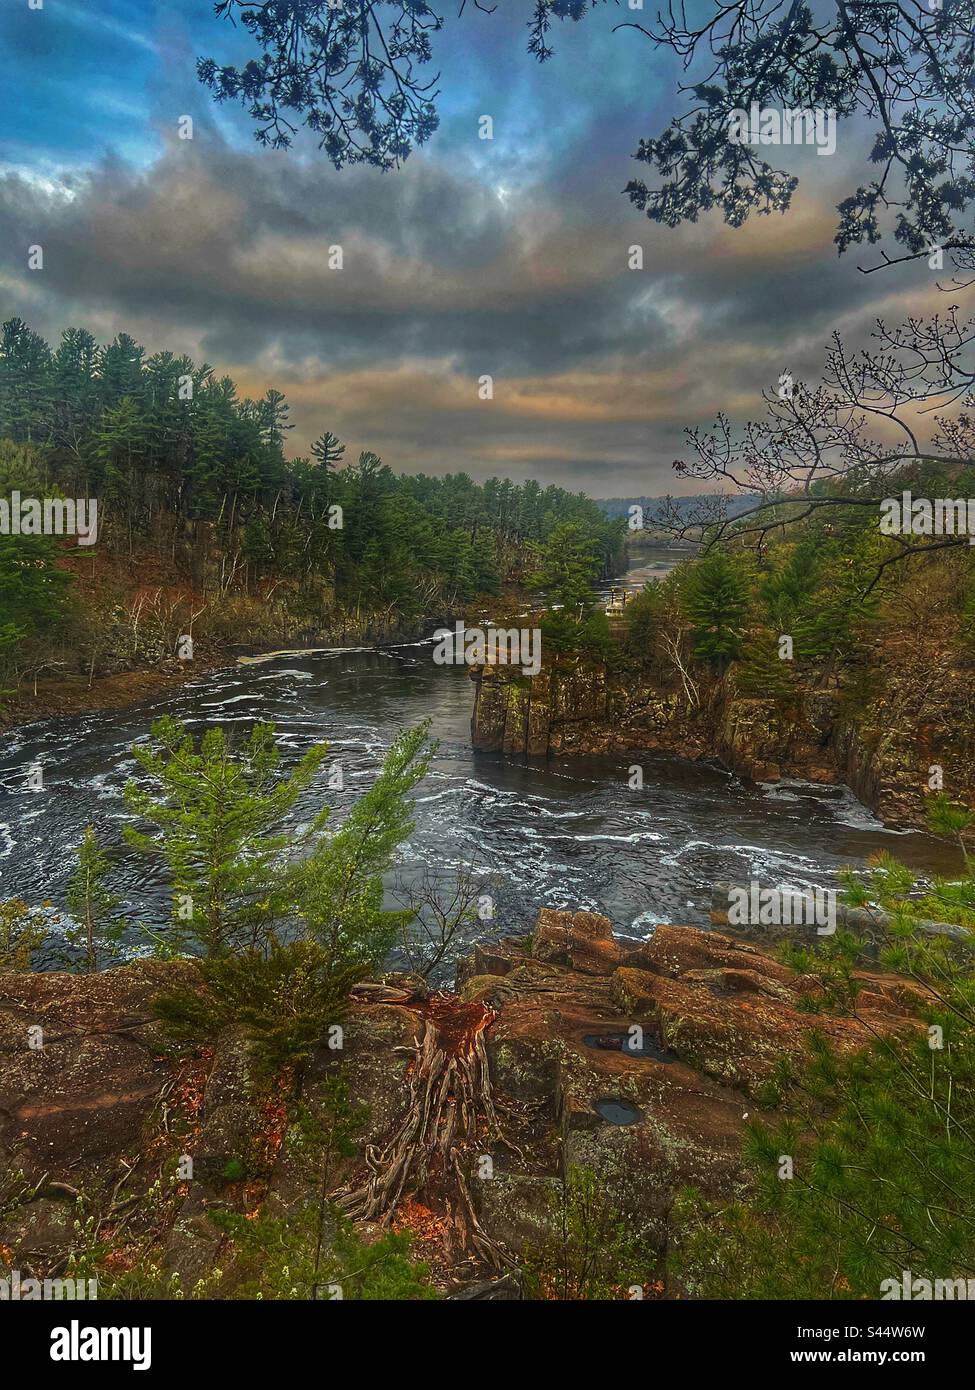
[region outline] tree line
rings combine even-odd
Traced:
[[[331,430],[321,432],[306,456],[288,457],[289,405],[283,393],[270,387],[258,401],[242,396],[231,377],[167,351],[150,354],[126,332],[101,346],[86,329],[67,328],[54,348],[18,317],[0,328],[0,491],[99,499],[99,553],[159,556],[174,578],[186,578],[201,592],[255,591],[266,580],[327,591],[327,602],[348,611],[424,615],[522,581],[537,547],[570,522],[586,534],[601,572],[611,575],[621,564],[624,526],[606,518],[592,500],[561,488],[494,478],[480,485],[465,473],[397,475],[372,451],[346,461],[345,447]],[[63,544],[43,538],[0,536],[0,632],[10,642],[33,631],[28,612],[35,607],[47,624],[64,594],[56,560]]]

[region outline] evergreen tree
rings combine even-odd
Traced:
[[[17,642],[55,629],[67,615],[67,592],[71,577],[58,567],[58,544],[56,538],[43,535],[0,534],[0,654],[5,648],[12,657]],[[28,445],[19,446],[0,439],[0,497],[9,503],[12,492],[20,491],[22,496],[38,498],[43,494],[37,452]]]
[[[807,615],[814,594],[818,586],[820,571],[815,543],[806,542],[792,547],[783,547],[783,553],[774,553],[779,562],[759,581],[758,594],[765,601],[772,627],[777,627],[779,632],[794,635],[797,627]]]
[[[51,354],[47,343],[18,317],[4,323],[0,332],[0,434],[18,442],[41,443],[49,434],[51,391]]]
[[[531,547],[534,564],[527,581],[530,587],[544,592],[548,606],[559,604],[571,611],[588,608],[593,599],[593,586],[600,573],[602,562],[599,540],[579,521],[565,521],[554,526],[544,541]],[[530,484],[525,484],[530,499]]]
[[[120,333],[113,342],[101,350],[98,357],[99,394],[104,408],[110,409],[126,397],[141,405],[144,395],[143,362],[146,351],[126,333]]]
[[[33,953],[43,945],[48,934],[42,917],[31,911],[21,899],[0,900],[0,973],[9,971],[26,972],[31,969]]]
[[[147,425],[139,405],[133,397],[125,396],[102,414],[93,442],[93,453],[97,466],[100,485],[105,501],[120,512],[124,520],[130,553],[132,549],[136,515],[144,499],[142,468],[147,452]]]
[[[496,540],[492,531],[486,528],[480,528],[471,545],[470,561],[471,579],[475,593],[499,595],[501,586]]]
[[[796,690],[795,670],[793,661],[783,658],[780,653],[780,634],[770,629],[762,628],[749,633],[743,644],[742,659],[736,673],[737,688],[744,694],[760,699],[772,700],[781,703],[795,696]]]
[[[693,1297],[822,1299],[881,1298],[886,1279],[900,1287],[904,1269],[917,1278],[952,1280],[975,1278],[975,979],[970,946],[922,931],[920,921],[935,918],[975,933],[975,881],[968,861],[963,875],[921,891],[913,874],[888,856],[880,856],[868,883],[847,873],[847,901],[861,909],[877,903],[888,912],[887,926],[877,925],[881,965],[912,982],[907,998],[927,1028],[905,1026],[897,1035],[879,1035],[859,1006],[863,966],[875,965],[873,944],[840,932],[819,951],[789,950],[785,958],[820,989],[807,995],[811,1018],[809,1062],[797,1071],[785,1066],[760,1100],[767,1109],[779,1106],[777,1118],[750,1123],[745,1150],[750,1185],[741,1201],[714,1204],[691,1192],[682,1199],[670,1262],[671,1276]],[[847,1013],[862,1029],[863,1050],[841,1055],[813,1026],[819,1008]]]
[[[157,736],[186,760],[178,769],[168,764],[153,776],[167,775],[166,803],[137,798],[135,805],[164,825],[163,844],[177,889],[188,889],[220,909],[216,918],[209,911],[195,933],[209,953],[196,963],[202,989],[178,988],[155,1001],[158,1014],[177,1038],[198,1041],[213,1037],[232,1024],[242,1028],[252,1044],[256,1062],[265,1072],[301,1064],[344,1016],[352,986],[381,965],[410,914],[384,910],[383,875],[413,825],[409,793],[426,772],[432,753],[425,724],[396,738],[372,787],[357,801],[341,829],[331,836],[320,835],[329,811],[321,810],[301,838],[258,834],[275,825],[319,761],[315,748],[287,781],[275,776],[276,760],[268,746],[269,726],[257,726],[247,747],[249,770],[240,758],[230,779],[225,776],[224,747],[215,740],[199,754],[177,728],[157,729]],[[213,815],[211,798],[193,790],[192,782],[210,782],[218,791],[219,818]],[[297,862],[285,862],[282,851],[289,838],[292,846],[310,846],[311,852]]]
[[[445,588],[450,598],[463,601],[471,598],[477,590],[473,550],[469,533],[462,527],[456,527],[449,536],[444,559],[445,579]]]
[[[738,565],[724,550],[713,550],[688,567],[684,587],[684,604],[692,625],[693,652],[695,657],[710,664],[721,673],[741,654],[743,633],[749,606],[748,587]]]
[[[626,649],[629,655],[646,662],[653,658],[656,642],[663,619],[663,590],[660,584],[652,582],[645,585],[641,591],[631,597],[624,610],[626,626]]]
[[[51,387],[52,409],[51,442],[56,458],[62,460],[72,481],[84,471],[85,443],[90,437],[98,411],[97,346],[93,335],[85,330],[69,328],[63,332],[60,344],[53,356],[51,366]]]
[[[345,447],[331,431],[327,431],[318,437],[311,447],[311,452],[323,470],[332,471],[338,466],[345,452]]]
[[[125,787],[126,802],[139,816],[157,826],[155,836],[126,826],[126,840],[140,851],[162,853],[170,873],[174,898],[168,948],[175,951],[190,947],[213,957],[234,949],[261,948],[276,921],[289,907],[286,847],[296,848],[296,837],[276,829],[312,781],[326,753],[326,745],[314,745],[290,774],[282,774],[272,725],[257,724],[239,750],[232,748],[222,727],[208,729],[198,743],[182,725],[166,716],[153,726],[151,743],[132,747],[148,786],[131,781]],[[328,808],[314,816],[302,839],[315,836],[322,829]]]
[[[287,420],[290,409],[283,393],[274,388],[269,388],[259,405],[259,415],[265,440],[274,448],[280,452],[283,448],[285,432],[294,428]]]
[[[122,899],[108,890],[106,883],[110,868],[107,855],[99,846],[93,826],[87,825],[81,844],[77,850],[77,865],[69,881],[67,891],[67,906],[75,921],[64,933],[71,946],[81,948],[83,967],[92,972],[99,967],[99,953],[115,956],[126,923],[113,915]]]
[[[823,677],[828,677],[838,665],[850,656],[877,615],[880,599],[879,592],[869,587],[875,574],[881,540],[878,533],[865,532],[850,538],[849,543],[837,543],[829,552],[830,563],[823,574],[821,583],[797,631],[805,653],[822,663]]]
[[[336,959],[314,942],[301,938],[283,942],[272,932],[261,947],[249,947],[224,955],[198,958],[194,963],[201,988],[177,988],[154,998],[153,1009],[173,1038],[198,1045],[209,1042],[231,1027],[240,1030],[250,1043],[256,1071],[270,1081],[284,1067],[300,1067],[315,1049],[327,1041],[330,1029],[345,1019],[351,990],[367,973],[361,961]]]
[[[395,850],[414,828],[410,792],[425,776],[437,747],[429,742],[429,721],[399,735],[394,741],[372,786],[357,800],[341,829],[320,843],[299,868],[297,882],[300,921],[334,963],[359,963],[368,968],[378,968],[402,930],[407,913],[384,910],[383,874],[390,868]]]

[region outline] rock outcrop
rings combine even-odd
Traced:
[[[546,1234],[567,1167],[589,1167],[653,1256],[663,1256],[674,1194],[688,1182],[714,1195],[732,1195],[741,1182],[740,1145],[746,1117],[760,1113],[764,1087],[781,1059],[802,1057],[811,1017],[801,1006],[814,985],[748,942],[688,927],[660,926],[645,944],[617,940],[603,916],[545,910],[531,937],[481,944],[458,971],[458,994],[433,998],[400,985],[365,989],[356,997],[340,1051],[316,1051],[304,1071],[299,1089],[306,1114],[325,1120],[331,1080],[340,1073],[366,1114],[355,1151],[334,1172],[336,1188],[356,1190],[401,1129],[417,1094],[418,1039],[425,1035],[429,1055],[458,1041],[470,1059],[474,1019],[489,1077],[489,1114],[467,1119],[475,1145],[452,1149],[448,1121],[445,1157],[456,1156],[481,1250],[506,1252],[503,1271],[488,1270],[476,1256],[461,1262],[442,1245],[448,1163],[414,1165],[392,1208],[376,1218],[414,1232],[417,1254],[429,1261],[442,1288],[479,1297],[517,1297],[517,1269],[526,1249]],[[61,1274],[79,1237],[74,1226],[80,1198],[85,1220],[119,1263],[147,1262],[180,1276],[184,1288],[221,1269],[220,1294],[233,1290],[235,1254],[211,1218],[215,1210],[287,1213],[317,1190],[302,1158],[290,1092],[255,1080],[245,1043],[231,1031],[198,1051],[173,1050],[152,1018],[152,996],[186,974],[182,963],[139,962],[95,975],[0,975],[0,1251],[2,1262],[36,1277]],[[865,975],[860,1012],[876,1032],[914,1027],[912,988],[890,977]],[[864,1030],[849,1019],[817,1014],[816,1023],[841,1049],[862,1044]],[[191,1156],[192,1181],[175,1165]]]
[[[924,803],[935,767],[951,797],[975,806],[975,683],[947,642],[919,634],[916,651],[870,652],[871,689],[854,695],[834,684],[826,689],[800,689],[789,704],[741,695],[732,679],[702,684],[693,702],[679,683],[666,683],[633,663],[613,665],[565,655],[547,662],[535,678],[505,664],[471,668],[475,687],[471,742],[479,750],[540,757],[644,751],[693,759],[713,759],[752,781],[776,781],[785,775],[823,783],[843,782],[888,825],[904,826],[924,823]]]

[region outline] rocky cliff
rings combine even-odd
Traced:
[[[733,678],[701,683],[692,699],[684,689],[632,664],[609,665],[572,656],[550,659],[536,677],[526,677],[516,668],[499,665],[472,668],[475,686],[471,736],[476,749],[539,757],[648,751],[697,759],[714,759],[752,780],[775,781],[784,776],[848,784],[862,801],[889,825],[915,825],[923,822],[925,794],[932,785],[975,807],[975,683],[972,670],[932,635],[918,634],[916,646],[891,651],[880,647],[865,652],[863,678],[857,685],[802,689],[789,701],[749,698],[737,691]]]
[[[188,974],[184,963],[137,962],[96,975],[19,974],[0,977],[0,1262],[32,1277],[58,1276],[81,1242],[98,1243],[111,1270],[157,1267],[180,1276],[184,1288],[210,1277],[209,1296],[232,1296],[240,1276],[240,1252],[214,1218],[219,1212],[290,1215],[316,1188],[301,1156],[296,1106],[326,1124],[330,1081],[341,1074],[366,1116],[355,1145],[333,1174],[337,1197],[354,1213],[366,1240],[387,1227],[410,1230],[440,1289],[452,1296],[518,1297],[524,1254],[547,1233],[568,1166],[592,1169],[652,1258],[663,1259],[673,1195],[689,1182],[714,1195],[731,1195],[741,1182],[740,1143],[746,1115],[759,1113],[758,1095],[779,1059],[803,1055],[810,1020],[801,1003],[814,984],[772,959],[754,944],[686,927],[661,925],[645,945],[617,941],[606,918],[586,913],[542,911],[532,937],[483,944],[459,970],[457,995],[431,995],[400,980],[362,989],[356,997],[341,1050],[317,1050],[297,1080],[258,1081],[241,1037],[227,1032],[207,1048],[174,1051],[152,1018],[151,998]],[[912,1027],[912,988],[892,977],[863,975],[862,1017],[877,1032]],[[816,1023],[841,1047],[854,1047],[864,1035],[850,1020],[819,1014]],[[192,1158],[192,1179],[179,1176],[186,1155]]]

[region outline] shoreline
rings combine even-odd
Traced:
[[[288,653],[326,651],[351,644],[377,651],[422,640],[438,625],[451,625],[457,615],[440,611],[414,619],[401,617],[385,622],[373,618],[359,623],[341,623],[336,630],[302,634],[307,640],[303,645],[293,632],[254,642],[236,641],[213,647],[197,644],[192,662],[169,662],[98,676],[90,683],[84,674],[46,676],[38,680],[36,696],[30,680],[0,700],[0,737],[47,719],[128,708],[153,695],[238,663],[242,656],[250,660]],[[491,621],[501,622],[527,601],[523,595],[510,591],[469,606],[493,610]]]
[[[197,657],[183,669],[140,668],[98,677],[89,684],[84,676],[53,677],[38,681],[36,696],[31,689],[18,691],[0,706],[0,734],[6,735],[47,719],[128,708],[153,695],[234,663],[235,659],[229,651],[222,651],[205,657]]]
[[[238,644],[199,656],[175,669],[147,667],[96,677],[90,685],[84,676],[54,677],[38,681],[36,696],[31,689],[20,691],[0,705],[0,735],[5,735],[49,719],[130,708],[144,699],[223,669],[272,659],[276,656],[301,655],[342,649],[342,639],[338,638],[335,646],[327,644],[299,648],[282,646],[276,643],[264,645]],[[359,643],[362,649],[378,651],[397,646],[401,642],[372,640]]]

